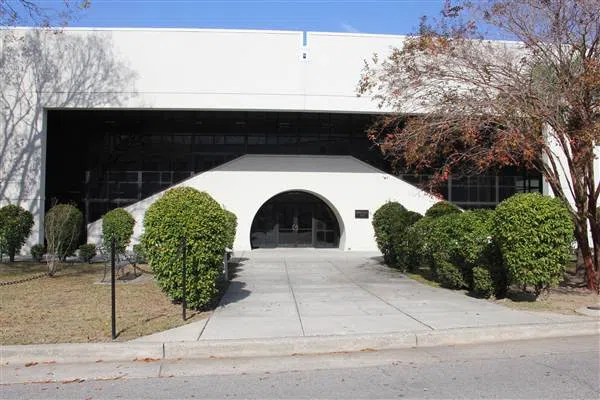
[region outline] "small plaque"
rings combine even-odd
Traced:
[[[355,210],[355,218],[358,219],[368,219],[369,217],[369,210]]]

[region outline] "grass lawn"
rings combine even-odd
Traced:
[[[61,266],[54,278],[46,277],[12,285],[0,286],[0,323],[1,328],[0,344],[17,344],[76,342],[102,342],[111,340],[110,304],[111,284],[98,284],[104,273],[104,264],[74,264],[66,263]],[[124,282],[117,281],[116,289],[118,341],[123,341],[182,325],[181,306],[173,303],[161,291],[150,274],[143,274],[135,280]],[[32,276],[45,271],[45,264],[26,262],[16,262],[12,264],[0,264],[0,282],[12,281]],[[185,323],[197,321],[207,317],[209,312],[196,312],[188,310],[188,319]]]

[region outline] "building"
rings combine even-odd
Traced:
[[[364,59],[403,44],[402,36],[306,32],[173,29],[66,29],[59,33],[30,29],[2,30],[3,55],[10,61],[3,65],[2,129],[4,133],[0,170],[0,204],[17,203],[32,211],[36,222],[29,245],[43,241],[43,214],[55,201],[76,203],[85,214],[89,241],[97,241],[100,234],[99,218],[112,207],[127,207],[136,218],[135,241],[140,237],[144,210],[164,190],[178,183],[206,191],[239,218],[235,250],[263,247],[332,247],[347,250],[376,250],[371,221],[374,210],[388,201],[398,201],[411,210],[422,213],[438,200],[413,185],[421,176],[393,176],[386,162],[366,138],[365,129],[382,111],[369,98],[356,96],[355,89]],[[453,177],[441,191],[448,199],[465,208],[490,207],[517,191],[544,191],[541,177],[520,171],[507,171],[497,176]]]

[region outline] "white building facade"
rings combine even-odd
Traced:
[[[355,96],[363,61],[374,53],[385,54],[404,42],[401,36],[334,33],[267,31],[156,29],[65,29],[59,33],[23,29],[1,32],[3,63],[0,187],[0,205],[18,204],[34,213],[35,227],[28,244],[42,243],[44,214],[54,201],[76,203],[85,214],[90,243],[99,241],[101,214],[116,206],[127,207],[136,218],[135,241],[141,236],[144,210],[166,189],[174,185],[188,185],[207,192],[239,218],[235,250],[281,246],[334,247],[344,250],[376,250],[371,221],[374,211],[387,201],[398,201],[409,209],[423,214],[437,199],[392,174],[376,148],[371,147],[364,132],[370,121],[382,112],[370,98]],[[441,192],[461,206],[490,207],[517,191],[543,191],[541,178],[516,171],[502,176],[458,178]]]

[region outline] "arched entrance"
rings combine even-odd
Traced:
[[[250,238],[252,248],[299,247],[334,248],[339,247],[340,229],[338,221],[333,211],[324,201],[309,193],[298,191],[288,191],[275,196],[264,203],[255,216],[251,228]]]

